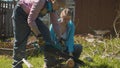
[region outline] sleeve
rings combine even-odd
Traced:
[[[49,29],[50,31],[50,35],[52,40],[54,41],[55,39],[55,35],[52,24],[51,24]]]
[[[68,25],[69,27],[68,31],[68,35],[66,43],[66,45],[68,48],[68,52],[73,52],[74,50],[74,37],[75,27],[73,22],[71,20]]]
[[[38,0],[34,2],[30,10],[27,21],[28,21],[28,23],[32,31],[37,35],[40,33],[38,28],[35,22],[35,21],[38,16],[40,12],[40,11],[44,5],[45,4],[45,0]]]
[[[56,44],[52,46],[54,46],[54,47],[60,50],[62,50],[62,48],[56,37],[56,33],[54,32],[53,25],[51,24],[49,29],[50,31],[51,40]]]

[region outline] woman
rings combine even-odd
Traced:
[[[51,40],[49,30],[40,19],[39,17],[42,17],[48,13],[50,14],[50,18],[53,25],[54,29],[58,36],[58,37],[60,36],[59,29],[59,24],[57,24],[58,20],[57,22],[58,15],[56,13],[56,9],[57,11],[60,7],[64,7],[65,5],[65,0],[19,0],[15,8],[14,8],[12,17],[13,21],[13,26],[14,36],[15,40],[13,50],[13,57],[14,61],[13,64],[13,68],[22,68],[22,63],[18,63],[23,59],[21,58],[26,58],[25,54],[27,39],[28,41],[28,37],[31,31],[32,32],[33,32],[35,36],[39,39],[40,33],[40,31],[43,37],[43,39],[46,43],[46,45],[50,45],[51,44]],[[46,57],[45,59],[47,59]]]
[[[78,44],[74,44],[74,36],[75,28],[74,24],[71,19],[71,13],[70,9],[66,8],[61,12],[60,17],[60,19],[58,19],[59,23],[61,27],[60,28],[61,34],[60,38],[62,39],[57,39],[57,36],[53,28],[53,26],[51,23],[50,27],[50,31],[51,39],[55,42],[57,46],[56,47],[61,50],[67,53],[69,53],[70,56],[75,56],[73,57],[79,58],[82,51],[82,46]],[[77,68],[78,68],[77,64],[76,62],[74,67]],[[56,58],[54,56],[51,57]]]

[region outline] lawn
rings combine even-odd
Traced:
[[[80,57],[80,59],[84,61],[86,64],[85,66],[81,66],[81,68],[120,68],[120,39],[118,38],[113,38],[105,39],[105,38],[101,40],[97,39],[93,39],[93,41],[90,41],[86,40],[86,37],[82,37],[78,35],[76,36],[75,37],[75,43],[78,44],[82,44],[83,46],[83,51]],[[28,57],[28,61],[35,67],[33,68],[42,68],[44,62],[43,61],[43,54],[40,53],[40,54],[36,56],[32,56],[34,55]],[[12,57],[7,55],[0,55],[0,68],[9,68],[13,67],[11,66],[12,62]],[[24,64],[23,63],[24,68],[26,68],[28,67]]]

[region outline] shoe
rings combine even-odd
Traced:
[[[43,68],[47,68],[47,65],[45,64],[44,63]]]
[[[70,60],[69,58],[66,62],[67,67],[70,68],[74,68],[75,64],[74,60],[70,58]]]

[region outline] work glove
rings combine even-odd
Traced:
[[[36,39],[37,37],[37,42],[40,46],[45,45],[45,41],[44,41],[42,36],[37,36]]]

